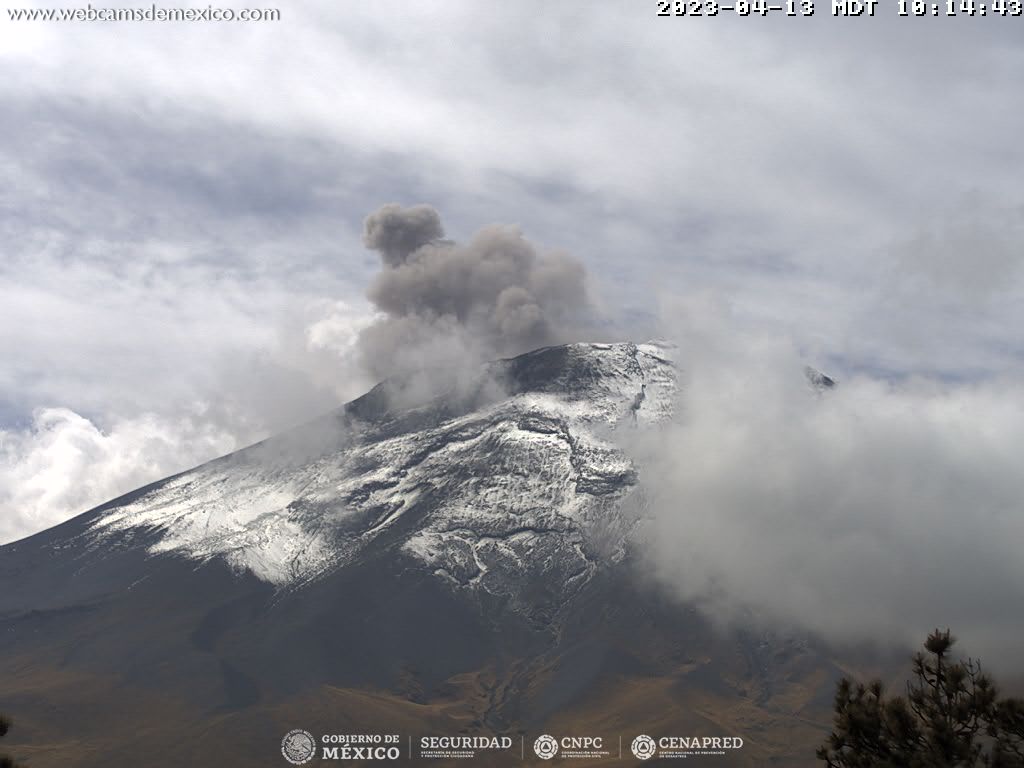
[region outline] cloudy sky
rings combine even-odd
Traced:
[[[687,334],[678,307],[710,302],[728,315],[729,338],[784,339],[789,355],[869,388],[916,381],[953,392],[944,412],[964,412],[954,393],[986,391],[983,430],[1016,421],[1022,350],[1021,255],[1024,227],[1021,17],[898,18],[894,0],[870,18],[834,18],[821,1],[814,17],[657,18],[653,0],[341,3],[308,1],[284,5],[279,22],[135,23],[11,21],[7,2],[0,18],[0,357],[0,543],[31,534],[118,494],[321,413],[365,390],[373,378],[352,361],[355,339],[374,316],[366,292],[381,262],[362,242],[364,218],[385,203],[429,203],[441,213],[447,237],[464,242],[486,224],[515,224],[540,250],[566,252],[586,266],[589,289],[609,334]],[[933,411],[921,444],[947,419]],[[869,429],[859,459],[882,434]],[[986,447],[1013,444],[1017,431]]]

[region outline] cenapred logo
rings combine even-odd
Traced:
[[[647,760],[653,757],[657,751],[657,746],[655,740],[651,737],[642,733],[634,739],[631,744],[631,750],[635,757],[641,760]]]
[[[302,729],[293,729],[286,734],[282,740],[281,748],[282,754],[287,761],[294,765],[302,765],[312,760],[316,752],[316,742],[312,734]]]
[[[663,736],[656,738],[643,734],[638,736],[632,741],[631,749],[635,757],[641,760],[647,760],[656,756],[660,759],[682,759],[693,757],[725,756],[730,750],[738,750],[743,748],[743,738],[736,736]]]
[[[537,738],[534,744],[534,750],[537,756],[546,760],[554,758],[558,752],[558,742],[553,736],[545,734]]]

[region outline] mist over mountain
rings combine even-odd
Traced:
[[[174,9],[197,20],[117,20],[60,2],[2,12],[0,233],[0,710],[15,726],[0,742],[24,766],[281,766],[283,734],[401,733],[408,750],[422,734],[515,738],[523,751],[480,764],[531,764],[530,737],[578,734],[625,740],[622,764],[632,764],[629,734],[742,737],[745,746],[718,765],[806,765],[823,737],[839,675],[902,686],[906,657],[935,628],[951,628],[962,650],[1016,694],[1024,585],[1021,449],[1024,444],[1024,219],[1021,72],[1024,44],[1011,3],[950,4],[911,21],[890,2],[849,18],[808,0],[795,13],[736,5],[702,21],[688,3],[309,1],[278,6]]]
[[[45,532],[0,548],[0,697],[19,714],[21,744],[36,766],[57,765],[68,758],[66,743],[81,744],[75,764],[102,765],[144,751],[156,766],[196,758],[213,741],[225,764],[276,765],[277,742],[299,714],[310,727],[338,728],[338,723],[396,723],[412,731],[521,732],[582,718],[628,689],[641,697],[635,707],[620,707],[609,728],[638,727],[653,715],[645,703],[667,696],[692,712],[682,720],[703,727],[692,704],[715,705],[731,734],[785,715],[780,696],[824,703],[823,687],[838,673],[826,653],[791,635],[720,629],[652,587],[634,549],[648,509],[637,466],[618,444],[625,435],[658,434],[671,417],[677,392],[673,348],[660,343],[577,344],[545,348],[482,366],[476,376],[424,400],[408,401],[404,377],[390,379],[336,412],[264,442],[135,491]],[[90,681],[90,716],[67,718],[84,680]],[[781,736],[766,734],[747,756],[786,751]],[[655,678],[678,687],[641,694]],[[377,702],[375,714],[359,714],[368,696]],[[201,728],[210,742],[186,737]]]

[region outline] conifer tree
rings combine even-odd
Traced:
[[[887,696],[881,682],[875,681],[865,685],[842,678],[837,688],[833,731],[815,754],[831,768],[1024,768],[1024,700],[999,697],[997,687],[975,659],[952,660],[949,652],[956,641],[949,632],[936,629],[913,659],[913,679],[907,683],[905,696]]]

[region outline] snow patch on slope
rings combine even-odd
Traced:
[[[599,563],[619,558],[632,524],[621,512],[621,501],[635,483],[636,469],[615,444],[615,430],[649,427],[671,416],[676,377],[667,345],[653,344],[574,344],[517,358],[538,368],[526,389],[467,413],[396,434],[387,422],[363,424],[344,446],[298,463],[268,462],[260,451],[244,451],[190,471],[97,518],[92,529],[97,539],[140,528],[160,533],[151,554],[174,553],[200,561],[220,556],[235,567],[279,586],[299,584],[348,563],[372,546],[393,546],[452,584],[516,597],[526,583],[543,582],[571,591],[585,583]]]

